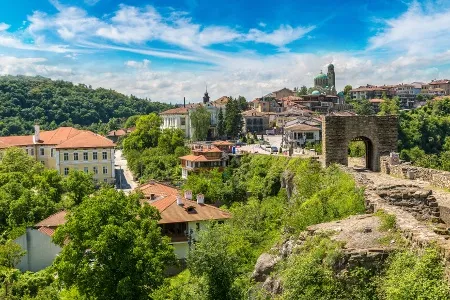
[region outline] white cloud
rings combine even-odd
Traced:
[[[132,60],[126,61],[125,64],[128,67],[130,67],[138,69],[148,69],[149,63],[150,65],[150,60],[146,59],[144,59],[144,60],[140,62]]]
[[[267,24],[263,22],[259,22],[258,26],[259,24],[259,26],[264,28],[264,26],[265,28]]]
[[[385,26],[382,30],[369,40],[369,50],[382,49],[387,49],[397,51],[407,51],[409,55],[421,54],[446,50],[450,48],[450,10],[440,6],[440,10],[431,10],[417,2],[413,2],[405,13],[396,18],[380,21]]]
[[[3,31],[7,31],[5,30],[9,29],[10,25],[5,23],[0,23],[0,32]]]
[[[84,0],[85,4],[92,6],[97,4],[100,0]]]
[[[270,33],[264,32],[258,29],[251,29],[246,37],[247,40],[252,41],[259,43],[265,43],[280,47],[282,47],[292,42],[301,38],[315,28],[314,26],[304,27],[296,27],[294,28],[288,25],[281,25],[279,28]]]

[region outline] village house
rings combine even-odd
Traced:
[[[303,123],[296,124],[285,127],[284,132],[284,144],[291,146],[295,148],[299,147],[304,148],[307,143],[319,143],[321,139],[321,129],[318,127]]]
[[[33,226],[26,229],[26,233],[13,241],[22,247],[26,252],[16,267],[23,272],[27,271],[36,272],[41,270],[51,265],[56,257],[62,250],[60,247],[52,242],[52,237],[57,227],[63,225],[66,221],[67,212],[63,210],[52,215]]]
[[[35,131],[34,135],[22,136],[14,136],[0,137],[0,151],[12,147],[17,147],[23,149],[36,160],[40,162],[48,168],[55,169],[63,176],[67,176],[71,170],[79,170],[84,172],[93,174],[94,181],[115,184],[115,165],[114,154],[115,144],[107,138],[86,130],[81,130],[71,127],[61,127],[55,130],[41,132],[39,126],[35,124]]]
[[[201,170],[208,170],[214,168],[223,168],[226,166],[227,158],[226,153],[221,150],[217,147],[213,145],[209,144],[195,144],[191,146],[191,154],[183,156],[179,158],[181,160],[182,176],[183,179],[187,179],[189,172],[197,172]]]
[[[243,132],[248,133],[254,133],[259,134],[263,132],[267,129],[269,129],[269,117],[266,113],[260,112],[257,111],[253,109],[253,110],[244,111],[242,114],[243,120]]]
[[[191,191],[185,191],[183,195],[181,191],[168,185],[152,181],[137,188],[144,196],[144,201],[156,208],[160,212],[161,218],[158,223],[162,229],[162,234],[168,236],[175,250],[175,254],[178,259],[186,259],[190,249],[198,238],[198,233],[206,227],[210,221],[217,221],[221,222],[231,218],[231,214],[216,207],[211,205],[205,204],[203,194],[196,195],[196,199],[194,199]]]
[[[122,129],[112,130],[105,136],[113,142],[115,143],[120,139],[118,138],[122,138],[135,130],[135,127],[131,127],[133,128]]]

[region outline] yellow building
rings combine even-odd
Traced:
[[[115,144],[110,140],[102,136],[86,130],[80,130],[70,127],[61,127],[55,130],[40,132],[39,126],[35,125],[35,135],[23,136],[16,136],[0,137],[0,149],[12,147],[18,147],[24,149],[28,154],[44,164],[47,168],[56,169],[61,174],[65,176],[74,169],[92,173],[95,181],[109,183],[113,184],[115,182],[114,153]]]

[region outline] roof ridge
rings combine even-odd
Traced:
[[[39,222],[34,225],[35,226],[46,226],[44,225],[38,225],[41,223],[54,216],[63,212],[65,212],[67,215],[68,211],[66,209],[62,209],[52,214]]]

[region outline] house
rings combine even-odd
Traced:
[[[285,87],[284,88],[270,93],[264,96],[263,98],[269,98],[280,99],[284,97],[293,96],[295,95],[295,92]]]
[[[441,89],[444,91],[445,95],[450,95],[450,80],[446,79],[442,79],[444,80],[433,80],[426,86],[429,87],[431,89]]]
[[[304,147],[308,142],[313,143],[319,143],[321,139],[321,129],[318,127],[309,125],[307,124],[302,123],[296,124],[284,128],[284,143],[291,146],[295,148],[298,147]]]
[[[259,134],[263,132],[267,129],[269,129],[269,116],[263,112],[259,112],[255,110],[249,110],[242,113],[243,121],[243,132],[250,133],[255,133]]]
[[[374,110],[375,113],[378,113],[380,110],[380,106],[382,102],[383,104],[384,100],[385,99],[370,99],[369,101]]]
[[[26,233],[19,237],[14,242],[21,246],[22,249],[26,251],[20,262],[16,267],[23,272],[28,271],[36,272],[45,268],[51,265],[56,257],[61,251],[62,248],[52,242],[52,237],[57,227],[64,224],[66,221],[67,212],[63,210],[52,215],[33,226],[26,229]]]
[[[274,98],[268,97],[265,97],[261,98],[257,98],[252,101],[253,109],[254,110],[258,112],[262,112],[267,113],[272,112],[277,113],[283,111],[283,107],[281,101],[279,102]]]
[[[14,136],[0,137],[0,150],[12,147],[18,147],[24,150],[37,161],[39,161],[48,168],[55,169],[64,176],[68,175],[70,170],[79,170],[93,173],[93,177],[96,182],[103,182],[111,184],[115,183],[115,162],[114,158],[115,148],[115,144],[107,138],[86,130],[81,130],[71,127],[61,127],[55,130],[41,132],[39,125],[35,125],[35,131],[34,135],[24,136]]]
[[[350,90],[352,100],[360,100],[367,99],[367,100],[375,98],[382,98],[383,94],[390,96],[390,92],[389,87],[385,86],[377,87],[379,86],[365,85],[367,86],[362,86],[358,88]]]
[[[109,139],[113,142],[115,143],[117,142],[119,138],[121,138],[134,131],[135,129],[135,127],[131,127],[133,128],[123,129],[119,129],[110,131],[106,136]]]
[[[180,157],[182,170],[182,178],[187,179],[189,172],[196,172],[200,170],[207,170],[213,168],[222,168],[226,166],[227,157],[224,152],[217,147],[209,144],[204,145],[198,144],[194,144],[191,148],[192,153],[188,155]]]
[[[231,153],[232,149],[232,145],[233,147],[235,144],[231,142],[227,141],[222,141],[218,140],[213,142],[212,145],[216,147],[222,151],[226,153]]]
[[[231,214],[216,207],[204,203],[204,194],[197,194],[195,201],[191,191],[185,191],[183,196],[180,190],[165,184],[152,181],[146,184],[142,185],[137,189],[144,195],[144,201],[156,208],[160,213],[161,218],[158,223],[162,229],[162,233],[170,238],[170,242],[173,246],[175,250],[175,254],[178,259],[186,259],[190,249],[198,238],[198,233],[207,226],[209,222],[214,220],[219,222],[231,218]]]
[[[159,114],[162,120],[161,129],[165,129],[174,128],[183,130],[187,139],[192,139],[194,130],[191,123],[190,118],[191,113],[200,106],[204,106],[211,116],[210,126],[208,134],[208,138],[213,138],[218,135],[217,130],[218,117],[221,109],[225,116],[226,105],[231,98],[225,96],[213,101],[209,101],[209,96],[207,90],[203,98],[203,103],[187,104],[184,103],[182,106],[164,111]]]

